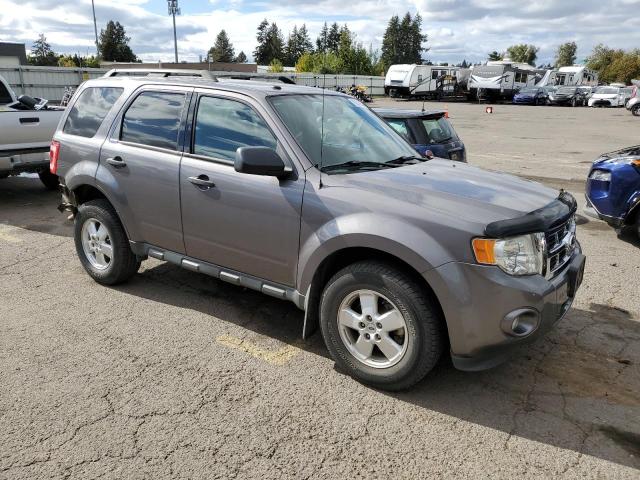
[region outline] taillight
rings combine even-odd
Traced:
[[[53,174],[57,174],[58,162],[59,153],[60,147],[60,142],[53,140],[50,145],[50,150],[49,154],[50,156],[50,172]]]

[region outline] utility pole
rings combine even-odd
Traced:
[[[173,25],[174,43],[175,59],[175,63],[178,63],[177,36],[176,31],[176,23],[175,16],[181,14],[180,9],[178,6],[178,0],[167,0],[168,6],[168,12],[173,18]]]
[[[99,45],[97,29],[97,25],[96,18],[94,0],[92,0],[92,8],[93,14],[94,30],[95,36],[96,52],[97,58],[99,61],[100,56]]]

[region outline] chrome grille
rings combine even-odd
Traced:
[[[571,216],[570,218],[560,225],[553,228],[545,233],[546,247],[547,245],[546,274],[547,278],[552,278],[569,262],[576,246],[576,239],[575,232],[576,230],[575,217]]]

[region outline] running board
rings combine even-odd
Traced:
[[[202,273],[229,283],[258,291],[273,297],[293,302],[300,310],[305,310],[305,296],[293,288],[279,284],[273,283],[257,277],[189,257],[183,254],[161,249],[145,243],[130,241],[131,250],[138,256],[144,258],[150,257],[171,263],[191,271]]]

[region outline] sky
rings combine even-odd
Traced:
[[[603,43],[611,47],[628,49],[640,47],[640,31],[637,27],[640,0],[403,0],[291,0],[287,2],[264,0],[178,0],[182,14],[176,18],[180,60],[197,61],[213,44],[221,28],[227,31],[237,55],[242,49],[251,61],[256,42],[256,27],[264,18],[277,23],[285,35],[296,25],[306,24],[314,42],[324,22],[346,23],[366,47],[380,48],[386,24],[392,15],[419,12],[423,18],[423,30],[428,36],[427,46],[431,49],[422,57],[433,62],[485,61],[489,51],[504,51],[510,45],[517,43],[531,43],[539,47],[538,63],[552,62],[557,45],[567,41],[576,41],[578,45],[578,62],[583,61],[595,44]],[[25,42],[28,50],[42,32],[57,53],[95,54],[91,0],[0,0],[0,41]],[[167,13],[167,0],[95,0],[98,31],[110,20],[117,20],[125,27],[133,50],[144,61],[173,60],[173,38],[171,17]]]

